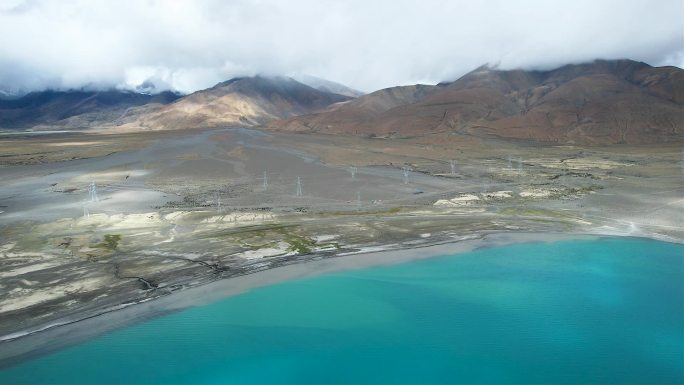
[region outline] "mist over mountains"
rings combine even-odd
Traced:
[[[69,0],[55,1],[7,0],[0,3],[0,49],[0,89],[29,91],[78,89],[88,84],[98,84],[102,88],[133,89],[148,80],[154,84],[157,92],[167,90],[189,93],[208,88],[228,79],[259,74],[282,75],[308,74],[337,81],[366,93],[394,86],[455,80],[482,64],[489,63],[501,69],[549,70],[565,64],[586,62],[598,58],[612,59],[629,58],[655,65],[684,66],[684,36],[681,22],[684,6],[680,0],[660,0],[656,4],[643,0],[564,1],[551,3],[538,0],[505,1],[401,0],[355,0],[324,2],[309,0],[290,2],[271,0],[226,2],[213,0],[140,1],[134,0]]]
[[[269,129],[392,138],[439,134],[462,135],[543,142],[595,144],[628,143],[634,144],[679,141],[683,139],[684,113],[684,71],[676,67],[653,67],[645,63],[628,60],[598,60],[590,63],[564,66],[548,71],[503,70],[482,66],[454,81],[430,85],[398,86],[380,90],[366,95],[340,84],[313,77],[300,77],[300,81],[282,76],[259,76],[235,78],[184,96],[167,91],[155,94],[116,90],[100,91],[48,91],[31,93],[20,98],[0,100],[0,127],[17,129],[38,128],[93,128],[139,130],[185,129],[230,126],[264,126]],[[141,87],[141,91],[150,92],[150,88]]]

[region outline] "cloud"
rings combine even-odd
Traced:
[[[546,68],[600,58],[630,58],[651,64],[684,66],[684,4],[681,0],[641,1],[610,0],[520,1],[381,0],[377,1],[348,0],[344,1],[309,0],[293,1],[259,0],[61,0],[0,0],[0,89],[28,91],[46,88],[112,87],[133,88],[149,79],[158,88],[191,92],[233,77],[259,73],[274,74],[304,73],[337,81],[365,91],[401,84],[451,80],[484,63],[498,64],[500,68]]]

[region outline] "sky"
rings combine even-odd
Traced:
[[[158,90],[168,89],[189,93],[237,76],[306,74],[336,81],[365,92],[392,86],[453,80],[484,64],[504,69],[550,69],[564,64],[586,62],[598,58],[607,59],[628,58],[646,62],[654,66],[669,65],[684,67],[684,0],[549,0],[543,1],[469,0],[339,0],[0,0],[0,90],[17,93],[47,89],[98,88],[135,88],[146,81]]]

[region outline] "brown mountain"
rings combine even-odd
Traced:
[[[440,89],[440,86],[422,85],[392,87],[374,92],[343,103],[334,104],[327,109],[318,113],[295,117],[287,120],[276,121],[269,124],[270,127],[298,131],[323,131],[340,133],[369,134],[374,132],[367,129],[385,113],[421,100]]]
[[[0,128],[58,128],[121,127],[129,129],[172,129],[227,126],[254,126],[277,119],[310,113],[323,109],[334,103],[347,101],[351,97],[313,88],[288,77],[258,77],[236,78],[220,83],[213,87],[184,96],[169,92],[152,95],[127,91],[112,90],[104,91],[45,91],[31,93],[17,99],[0,99]]]
[[[684,70],[674,67],[652,67],[644,63],[627,60],[608,61],[600,60],[592,63],[565,66],[549,71],[504,71],[481,67],[453,82],[440,84],[405,104],[400,103],[370,111],[362,106],[384,100],[384,94],[393,89],[376,92],[318,114],[312,114],[272,123],[271,128],[301,131],[305,130],[366,135],[404,137],[438,133],[562,143],[606,144],[615,143],[652,143],[684,140]]]
[[[167,105],[152,110],[148,109],[132,113],[127,120],[126,126],[154,129],[168,129],[225,126],[229,125],[252,126],[263,124],[272,120],[310,113],[320,110],[332,104],[349,100],[349,97],[316,89],[286,77],[257,77],[236,78],[218,84],[211,88],[193,93]]]
[[[98,125],[104,122],[113,122],[133,108],[145,105],[156,106],[167,104],[177,99],[181,96],[171,92],[167,92],[151,95],[119,90],[93,91],[79,90],[61,91],[47,90],[45,91],[33,92],[16,99],[0,99],[0,128],[31,128],[37,126],[55,126],[88,127],[94,124]]]

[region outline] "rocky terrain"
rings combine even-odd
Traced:
[[[674,142],[684,140],[684,70],[674,67],[652,67],[644,63],[627,60],[618,60],[565,66],[549,71],[502,71],[483,66],[455,81],[427,88],[420,94],[413,93],[413,87],[399,87],[396,92],[410,93],[415,98],[400,99],[384,108],[368,109],[368,105],[383,104],[388,96],[382,91],[363,96],[351,103],[336,105],[327,111],[272,123],[272,128],[293,131],[310,131],[386,137],[413,137],[440,133],[553,143],[600,144],[632,144]]]

